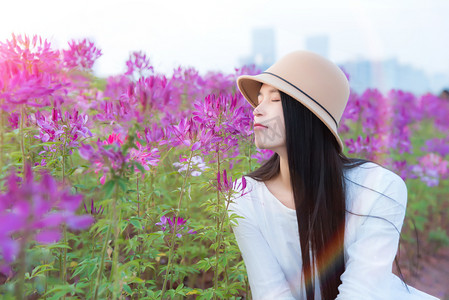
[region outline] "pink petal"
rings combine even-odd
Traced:
[[[88,215],[84,215],[78,216],[79,215],[76,215],[69,217],[66,222],[68,227],[72,229],[83,229],[87,228],[94,222],[94,218],[92,216]]]
[[[38,243],[45,244],[54,243],[58,241],[61,237],[61,233],[59,229],[46,229],[48,230],[44,230],[38,233],[35,238]]]
[[[197,141],[199,142],[194,143],[191,150],[194,151],[198,150],[200,148],[201,144],[201,142]]]

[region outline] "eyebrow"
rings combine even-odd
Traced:
[[[279,90],[275,89],[273,89],[269,90],[269,92],[270,94],[275,93],[279,93]],[[263,94],[260,92],[256,95],[259,96]]]

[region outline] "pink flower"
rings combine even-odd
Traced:
[[[143,147],[138,141],[134,142],[137,149],[133,148],[126,148],[128,152],[124,152],[122,146],[124,143],[119,134],[112,133],[106,140],[102,141],[98,139],[95,147],[89,144],[82,144],[79,148],[79,153],[82,158],[91,162],[94,166],[95,174],[102,173],[100,180],[101,184],[105,183],[107,174],[119,172],[132,167],[135,172],[141,171],[136,163],[140,164],[145,170],[149,170],[149,165],[157,166],[160,156],[157,148]]]
[[[23,236],[25,232],[39,243],[50,243],[58,241],[61,235],[59,226],[63,223],[67,224],[68,228],[77,230],[89,227],[93,221],[92,217],[85,215],[76,215],[75,213],[82,201],[82,195],[72,195],[68,187],[64,187],[56,182],[51,175],[43,172],[41,180],[35,179],[31,168],[28,164],[26,167],[26,177],[22,180],[13,173],[7,177],[6,190],[3,194],[0,194],[0,252],[6,265],[14,261],[19,249],[19,244],[18,240],[14,239],[12,235]],[[4,264],[0,261],[0,265]]]
[[[232,181],[232,175],[228,178],[226,170],[223,170],[223,172],[221,175],[218,171],[217,174],[217,189],[221,192],[226,194],[232,191],[242,192],[242,197],[243,195],[243,191],[245,190],[246,186],[246,180],[244,176],[242,176],[241,181],[241,183],[239,179]]]
[[[32,122],[39,128],[39,135],[35,135],[34,138],[39,139],[43,142],[61,142],[61,144],[47,145],[42,146],[45,149],[38,154],[42,154],[48,152],[54,152],[58,149],[62,152],[63,148],[67,150],[66,154],[72,154],[72,149],[79,147],[79,141],[83,138],[91,137],[92,133],[87,126],[88,116],[80,114],[74,108],[72,114],[66,111],[64,116],[60,110],[53,108],[52,113],[50,114],[38,111],[34,114]],[[41,163],[42,166],[46,164],[45,158]]]
[[[136,74],[138,78],[153,74],[154,69],[150,62],[150,61],[143,52],[139,51],[138,53],[137,51],[130,54],[129,58],[126,62],[127,70],[125,74],[125,75],[129,75],[131,76],[135,74]]]
[[[31,40],[28,36],[16,36],[13,34],[12,39],[5,42],[0,42],[0,98],[4,98],[10,105],[25,104],[29,106],[41,107],[49,104],[51,96],[68,85],[64,78],[59,75],[59,64],[60,66],[59,52],[51,49],[50,43],[35,35]]]
[[[362,154],[369,158],[376,154],[376,153],[380,151],[381,147],[379,140],[377,138],[367,135],[364,139],[362,136],[358,136],[357,140],[349,139],[345,141],[345,143],[348,148],[348,153],[351,153]]]
[[[261,164],[271,158],[274,153],[274,151],[267,149],[257,149],[257,150],[256,154],[251,155],[251,158],[257,159],[258,163]]]
[[[171,218],[165,216],[165,215],[160,218],[160,222],[154,224],[160,227],[162,231],[166,231],[168,229],[170,230],[168,231],[173,233],[176,222],[176,236],[179,238],[183,237],[182,236],[182,232],[186,232],[190,234],[196,234],[197,232],[190,229],[190,231],[187,226],[181,226],[185,224],[187,220],[183,219],[184,218],[178,217],[175,221],[175,215]]]
[[[84,39],[78,42],[72,39],[69,43],[69,50],[63,50],[63,59],[64,65],[68,68],[74,68],[78,67],[87,70],[91,69],[95,61],[102,55],[101,50],[96,48],[93,42]]]
[[[435,153],[429,153],[419,159],[419,164],[412,166],[411,170],[415,176],[419,177],[422,181],[426,183],[429,187],[438,185],[440,179],[445,179],[449,177],[449,162],[443,159],[439,154]]]

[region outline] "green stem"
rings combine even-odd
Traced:
[[[16,299],[24,299],[24,284],[25,280],[26,264],[26,248],[28,240],[28,235],[27,231],[24,235],[22,240],[20,244],[20,250],[18,258],[19,266],[19,270],[17,275],[18,281],[17,286],[16,284],[15,288]]]
[[[114,237],[114,245],[113,258],[111,275],[110,277],[113,282],[113,299],[117,299],[117,295],[120,291],[118,265],[119,243],[118,243],[120,227],[119,224],[121,216],[121,212],[120,205],[118,209],[119,211],[119,215],[117,218],[117,209],[118,193],[118,189],[116,185],[114,201],[113,202],[113,223],[115,224]]]
[[[67,250],[64,246],[62,253],[62,255],[61,259],[62,263],[60,265],[60,278],[62,282],[65,282],[66,280],[66,266],[67,254]],[[64,225],[62,225],[63,229],[63,239],[64,245],[67,245],[67,233],[66,226]]]
[[[248,161],[249,159],[249,172],[251,172],[251,146],[249,146]]]
[[[65,247],[64,246],[63,250],[61,279],[62,282],[65,283],[67,279],[67,248]],[[65,183],[65,144],[63,145],[62,154],[62,180],[63,186]],[[63,225],[63,233],[64,245],[67,245],[67,230],[65,225]],[[64,294],[63,299],[65,299],[66,298]]]
[[[107,247],[110,236],[112,225],[113,224],[109,224],[102,250],[101,255],[100,261],[100,265],[98,270],[97,275],[95,287],[94,300],[97,300],[98,298],[98,294],[101,281],[101,276],[103,271],[104,263],[106,252]],[[109,219],[110,220],[111,220],[110,216]]]
[[[226,206],[226,211],[223,212],[221,218],[222,216],[222,218],[220,222],[220,227],[218,231],[218,236],[217,249],[220,249],[221,247],[221,237],[223,232],[223,228],[224,222],[226,217],[228,217],[227,212],[229,208],[230,200],[230,195],[229,194],[228,199]],[[228,265],[225,261],[225,268],[224,270],[225,274],[225,278],[226,286],[228,286]],[[227,248],[225,248],[225,256],[223,257],[227,258],[226,252],[227,250]],[[216,279],[218,283],[218,275],[216,274]],[[217,263],[216,267],[218,268],[218,261],[217,259]],[[217,272],[215,272],[218,273],[218,269],[217,268]]]
[[[174,223],[174,227],[171,239],[169,254],[166,272],[163,284],[161,296],[161,299],[163,299],[166,290],[166,286],[170,271],[170,269],[172,261],[173,250],[175,245],[175,239],[177,227],[178,220],[178,216],[185,187],[186,183],[189,173],[191,161],[193,155],[193,151],[191,151],[188,163],[186,174],[180,194],[180,197],[178,203],[178,209],[177,209]]]
[[[217,216],[217,220],[216,231],[217,229],[216,245],[217,245],[215,253],[216,262],[215,266],[214,283],[214,291],[217,291],[218,287],[218,283],[219,263],[219,253],[220,249],[221,233],[219,229],[220,227],[220,220],[219,216]],[[218,213],[220,210],[220,191],[221,190],[217,189],[217,201],[216,212]],[[221,177],[220,164],[220,156],[218,150],[217,153],[217,163],[218,173]],[[214,300],[217,299],[215,292],[214,294]]]

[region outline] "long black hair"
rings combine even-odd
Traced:
[[[344,178],[344,171],[372,161],[358,158],[349,158],[339,151],[339,144],[331,132],[321,120],[297,100],[280,91],[285,125],[286,145],[291,184],[295,203],[302,257],[302,274],[305,283],[307,300],[314,300],[315,282],[315,270],[318,270],[319,280],[322,299],[328,300],[337,298],[338,292],[338,287],[341,283],[340,277],[345,270],[344,253],[344,234],[346,210],[346,184]],[[275,152],[270,159],[257,169],[246,175],[258,181],[267,181],[278,175],[280,171],[280,156]],[[331,254],[333,258],[331,264],[326,260]],[[397,268],[399,266],[395,257]]]

